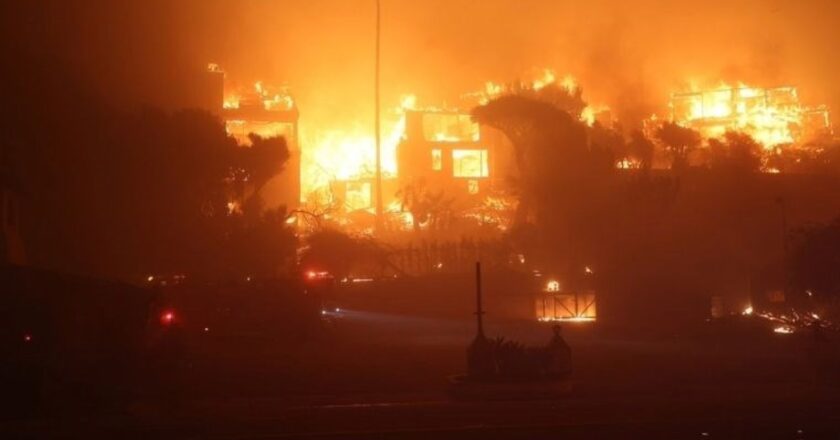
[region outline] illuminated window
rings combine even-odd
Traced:
[[[452,154],[453,160],[453,177],[477,178],[488,177],[489,173],[487,155],[487,150],[453,150]]]
[[[442,170],[442,151],[439,149],[433,149],[432,152],[432,168],[433,170],[438,171]]]
[[[353,211],[367,209],[372,207],[371,188],[371,183],[347,183],[345,195],[345,201],[348,211]]]
[[[469,194],[478,194],[479,190],[479,181],[477,180],[469,180],[468,183],[468,190]]]
[[[424,139],[428,141],[439,142],[477,142],[480,138],[480,132],[478,124],[474,123],[470,115],[462,114],[440,113],[428,113],[423,115],[423,131]]]

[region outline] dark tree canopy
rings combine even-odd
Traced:
[[[840,300],[840,218],[829,224],[811,227],[803,230],[800,235],[798,244],[793,252],[790,263],[792,283],[801,291],[809,291],[819,298],[836,300]]]
[[[665,145],[672,157],[672,169],[677,170],[681,170],[688,166],[688,157],[691,152],[701,145],[702,139],[700,133],[689,128],[684,127],[672,122],[666,122],[656,130],[656,137]]]
[[[747,173],[756,172],[760,171],[762,165],[761,154],[762,146],[750,136],[748,134],[735,132],[727,132],[722,139],[709,139],[709,147],[711,156],[709,166],[714,170]]]
[[[627,145],[628,153],[631,157],[639,161],[641,169],[646,170],[650,170],[653,160],[655,149],[655,144],[640,130],[634,130],[631,135],[630,140]]]
[[[54,269],[115,278],[137,279],[146,274],[182,273],[213,276],[240,276],[232,272],[273,272],[264,267],[280,264],[280,258],[266,250],[254,253],[270,259],[248,266],[226,264],[228,257],[248,253],[235,251],[231,236],[255,234],[264,236],[250,242],[281,243],[289,250],[289,233],[278,216],[265,214],[261,206],[248,222],[241,213],[232,214],[231,203],[245,205],[243,186],[256,194],[268,179],[280,172],[289,155],[284,139],[256,139],[254,148],[239,147],[216,116],[200,110],[183,110],[170,113],[150,108],[114,108],[59,67],[61,63],[35,60],[13,66],[3,87],[6,102],[17,110],[1,120],[5,154],[20,176],[25,205],[23,227],[30,263]]]
[[[540,259],[548,261],[567,275],[570,281],[595,254],[593,237],[601,235],[607,216],[603,215],[613,197],[611,189],[615,167],[613,149],[617,143],[623,146],[623,141],[617,133],[602,127],[596,129],[597,137],[577,118],[550,103],[522,96],[511,95],[499,98],[475,109],[473,115],[478,122],[500,129],[512,142],[519,172],[519,202],[515,229],[523,232],[529,228],[537,228],[534,233],[519,234],[523,237],[539,237]]]

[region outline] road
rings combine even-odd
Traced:
[[[836,375],[815,375],[809,360],[809,340],[769,334],[761,338],[677,336],[643,338],[571,329],[566,333],[575,358],[574,389],[568,396],[552,401],[469,402],[451,400],[446,394],[446,376],[463,370],[465,345],[471,336],[471,322],[350,312],[332,337],[291,350],[255,344],[201,354],[181,376],[182,386],[176,399],[142,398],[121,411],[0,423],[0,438],[215,439],[418,439],[659,438],[840,439],[840,389]],[[489,331],[537,344],[549,334],[545,328],[508,323],[490,326]]]

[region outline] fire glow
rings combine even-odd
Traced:
[[[679,124],[696,129],[707,138],[717,138],[729,131],[741,132],[749,135],[769,150],[781,145],[793,144],[800,141],[814,131],[831,127],[826,107],[806,107],[800,103],[798,88],[790,86],[767,88],[753,87],[740,82],[735,86],[723,83],[718,87],[701,91],[695,87],[691,92],[673,94],[671,100],[672,119]]]
[[[223,108],[239,116],[225,120],[227,131],[243,145],[249,145],[248,133],[254,133],[263,137],[294,136],[299,153],[300,202],[326,207],[340,198],[349,210],[365,209],[372,212],[372,182],[376,175],[376,143],[371,118],[354,115],[328,118],[316,108],[304,109],[298,130],[296,102],[286,87],[274,87],[260,80],[245,88],[235,87],[225,88]],[[831,132],[828,110],[824,106],[808,107],[800,102],[798,88],[791,86],[768,88],[753,87],[740,82],[733,85],[724,83],[706,90],[694,86],[687,92],[673,93],[669,104],[670,120],[700,132],[704,139],[718,138],[731,131],[749,134],[769,153],[801,143],[821,132]],[[581,100],[583,88],[573,75],[559,75],[550,69],[538,69],[522,80],[506,83],[486,81],[480,90],[460,95],[460,106],[419,106],[417,96],[409,93],[390,105],[386,103],[381,114],[381,169],[383,180],[398,179],[397,149],[406,138],[407,112],[451,114],[467,117],[472,108],[508,94],[539,92],[551,87]],[[451,128],[442,123],[423,135],[433,142],[481,142],[478,125],[471,131],[451,132]],[[597,120],[609,127],[614,124],[608,106],[582,102],[583,107],[576,116],[588,126],[594,126]],[[388,200],[385,210],[408,230],[413,222],[401,207]],[[637,159],[623,158],[616,162],[616,168],[630,170],[643,166]],[[251,108],[275,115],[262,122],[247,120]],[[337,199],[333,183],[354,183],[353,189]],[[651,123],[669,119],[661,113],[650,118]],[[223,73],[217,65],[211,64],[207,70]],[[763,167],[764,172],[780,172],[773,167]],[[314,120],[333,122],[313,126]],[[357,200],[351,198],[358,194],[363,196]]]

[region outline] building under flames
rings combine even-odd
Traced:
[[[505,156],[500,150],[505,138],[497,131],[474,122],[468,113],[451,110],[422,110],[412,109],[405,111],[401,137],[396,147],[397,165],[397,175],[383,177],[383,196],[385,205],[393,205],[399,202],[395,194],[410,185],[419,185],[431,191],[445,191],[446,195],[467,198],[484,196],[498,183]],[[375,201],[374,177],[372,175],[333,182],[331,191],[341,201],[345,211],[373,210]]]
[[[487,131],[474,122],[469,114],[454,112],[413,110],[406,113],[405,135],[397,150],[399,180],[405,185],[421,180],[431,187],[444,188],[458,195],[478,195],[486,192],[493,184],[493,179],[496,175],[497,163],[496,151]]]
[[[806,107],[801,104],[797,88],[791,86],[768,88],[757,88],[740,85],[735,87],[725,86],[716,89],[673,94],[670,103],[672,120],[698,131],[706,138],[718,138],[730,130],[749,134],[768,149],[781,145],[798,144],[814,139],[831,131],[829,113],[826,107]]]
[[[209,64],[207,74],[209,86],[206,95],[210,101],[206,107],[222,118],[227,132],[236,139],[239,145],[247,148],[250,144],[250,135],[254,134],[264,138],[284,137],[288,145],[290,156],[282,173],[278,177],[281,181],[276,186],[277,190],[273,195],[274,199],[291,209],[299,205],[301,196],[301,152],[299,144],[299,111],[288,89],[271,89],[260,82],[255,83],[253,87],[247,90],[231,90],[226,88],[224,71],[214,64]]]

